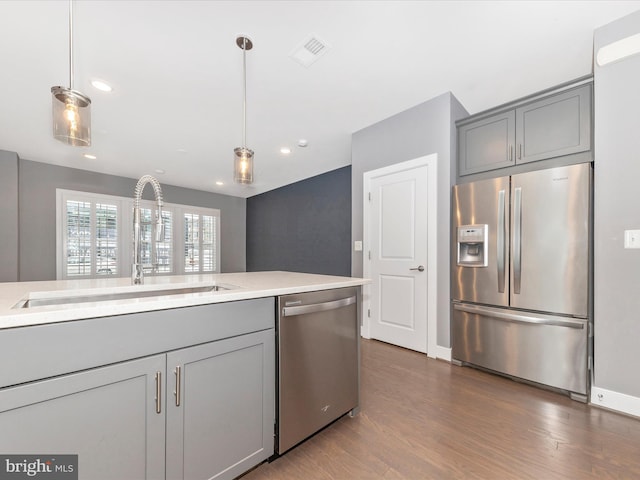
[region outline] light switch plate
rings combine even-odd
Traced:
[[[354,250],[357,251],[362,251],[363,249],[363,242],[361,241],[354,241]]]
[[[635,249],[640,248],[640,230],[625,230],[624,235],[624,249]]]

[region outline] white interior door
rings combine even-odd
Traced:
[[[427,354],[428,309],[428,280],[429,276],[428,251],[428,202],[429,174],[436,174],[429,171],[429,166],[423,164],[412,168],[382,169],[379,173],[369,172],[368,184],[369,188],[365,200],[368,204],[368,215],[365,215],[368,231],[365,235],[365,258],[366,272],[373,282],[369,290],[368,329],[370,337]]]

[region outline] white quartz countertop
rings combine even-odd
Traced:
[[[146,277],[144,285],[132,286],[130,278],[107,278],[103,279],[0,283],[0,329],[20,327],[116,315],[251,299],[312,291],[363,285],[369,283],[368,279],[278,271],[179,276]],[[129,292],[140,292],[147,296],[140,298],[132,298],[115,300],[17,308],[16,306],[29,299],[116,294]],[[148,296],[150,291],[197,287],[208,285],[232,286],[232,289],[211,292]]]

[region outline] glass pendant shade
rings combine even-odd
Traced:
[[[53,134],[55,139],[72,146],[91,146],[91,100],[87,97],[79,92],[63,87],[55,86],[51,88],[52,97],[53,127]]]
[[[253,158],[254,152],[246,147],[239,147],[234,149],[234,182],[242,184],[251,184],[253,181]]]

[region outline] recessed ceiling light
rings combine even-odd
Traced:
[[[223,186],[224,184],[224,182],[220,181],[216,181],[215,184],[219,186]]]
[[[104,92],[110,92],[113,90],[111,86],[105,82],[101,80],[92,80],[91,83],[95,88]]]
[[[160,174],[164,174],[166,173],[164,169],[155,169],[155,173]]]
[[[305,139],[299,139],[297,144],[299,147],[303,147],[303,148],[308,146],[308,141]]]
[[[98,158],[94,155],[90,154],[84,154],[83,156],[88,159],[94,160]]]
[[[279,152],[285,155],[286,155],[291,153],[291,149],[287,147],[282,147]]]

